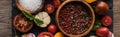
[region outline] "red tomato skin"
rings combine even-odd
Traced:
[[[101,27],[97,29],[96,32],[97,35],[103,37],[107,37],[109,33],[109,29],[106,27]]]
[[[49,32],[44,32],[40,33],[37,37],[44,37],[44,35],[48,35],[52,37],[53,37],[53,34]]]
[[[54,6],[51,4],[47,4],[45,8],[45,10],[48,14],[52,14],[54,11]]]
[[[96,5],[95,12],[99,15],[106,15],[109,11],[109,7],[107,3],[102,1],[101,1]]]
[[[108,26],[112,24],[112,20],[111,17],[106,15],[106,17],[105,15],[102,19],[102,23],[104,26]]]
[[[55,0],[53,1],[54,3],[55,8],[58,8],[61,4],[60,0]]]
[[[50,26],[49,24],[48,31],[54,34],[57,30],[56,26],[54,24],[51,24]]]

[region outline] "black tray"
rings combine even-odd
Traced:
[[[32,28],[29,32],[25,33],[22,33],[15,29],[13,25],[13,22],[12,25],[12,37],[16,36],[15,35],[15,34],[19,36],[20,37],[21,37],[21,35],[29,33],[33,33],[37,36],[40,32],[47,31],[47,28],[41,28],[35,25],[34,24]],[[16,15],[22,12],[17,8],[17,7],[15,3],[15,0],[12,0],[12,23],[15,16]],[[107,2],[110,8],[110,10],[108,14],[106,15],[109,15],[112,19],[113,21],[113,0],[105,0],[105,2]],[[55,13],[57,12],[52,13],[54,14],[50,14],[51,20],[52,20],[51,23],[56,24],[55,21]],[[111,25],[108,27],[112,33],[113,31],[113,23],[112,21],[112,25]],[[49,3],[53,4],[52,3],[53,0],[48,0],[50,1],[46,0],[45,0],[45,4]],[[89,37],[90,34],[94,34],[95,35],[95,33],[94,33],[95,31],[92,31],[87,35],[84,37]],[[101,0],[96,0],[99,1]],[[95,4],[90,4],[93,5]],[[96,16],[99,18],[97,15]],[[59,31],[61,30],[56,30]],[[93,6],[93,8],[94,8],[94,7]],[[55,8],[55,10],[56,10],[56,9]],[[44,11],[44,10],[43,9],[43,11]],[[67,37],[67,36],[66,35],[66,37]]]

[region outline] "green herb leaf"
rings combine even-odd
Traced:
[[[99,26],[100,28],[102,24],[100,20],[96,20],[95,23],[94,28],[93,26],[93,30],[95,30],[99,28]]]
[[[31,20],[34,20],[34,16],[33,15],[28,13],[24,11],[21,12],[25,15],[25,16]]]
[[[34,19],[34,22],[38,24],[43,24],[43,21],[41,21],[38,19]]]
[[[35,20],[33,21],[37,24],[43,24],[43,21],[40,20],[36,18],[31,14],[28,13],[24,11],[21,12],[25,15],[25,16],[31,20]]]

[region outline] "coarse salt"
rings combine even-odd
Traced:
[[[36,11],[41,5],[42,4],[42,0],[19,0],[20,5],[24,8],[32,12],[32,13]]]

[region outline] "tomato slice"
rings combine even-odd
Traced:
[[[20,14],[19,14],[15,16],[14,19],[13,24],[15,28],[21,32],[24,32],[22,33],[27,32],[32,28],[33,24],[33,21],[27,20],[27,19],[24,15]]]

